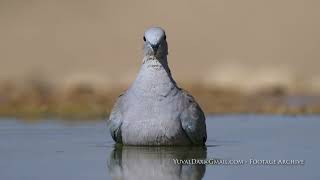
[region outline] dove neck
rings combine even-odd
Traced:
[[[175,83],[172,77],[170,69],[168,64],[167,57],[167,56],[159,58],[160,57],[150,56],[146,56],[145,58],[144,56],[143,63],[141,69],[142,73],[145,71],[149,72],[148,74],[152,76],[154,76],[161,79],[164,78],[164,79],[168,78]]]
[[[159,58],[159,59],[153,56],[147,56],[143,59],[143,63],[140,70],[138,75],[133,85],[133,88],[140,91],[141,90],[145,92],[149,92],[154,91],[155,95],[156,94],[167,92],[177,87],[176,83],[172,77],[171,74],[167,61],[167,57]]]
[[[167,71],[168,71],[169,75],[171,75],[170,72],[170,71],[167,60],[167,56],[163,57],[147,56],[146,55],[143,59],[143,62],[142,67],[145,66],[149,69],[151,68],[152,70],[152,68],[157,70],[161,70],[163,69]]]

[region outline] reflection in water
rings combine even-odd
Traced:
[[[206,159],[207,152],[205,147],[145,147],[123,146],[115,146],[114,150],[111,153],[108,163],[108,169],[109,173],[113,179],[155,179],[185,179],[196,180],[200,179],[204,176],[205,170],[205,165],[189,165],[175,164],[173,159]]]

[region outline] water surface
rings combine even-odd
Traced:
[[[316,179],[320,179],[319,166],[320,159],[318,155],[320,151],[319,137],[320,133],[320,116],[274,116],[252,115],[230,115],[226,116],[207,116],[208,139],[206,148],[194,148],[184,147],[178,148],[158,147],[154,148],[148,147],[114,147],[113,142],[106,129],[106,125],[104,121],[75,123],[67,123],[63,121],[49,120],[31,124],[18,120],[0,119],[0,179],[10,180],[65,179],[75,179],[79,180],[86,179],[104,180],[124,178],[131,179],[157,179],[196,179]],[[247,161],[251,159],[268,160],[305,160],[305,165],[254,165],[250,164],[236,165],[190,165],[174,164],[173,159],[194,159],[242,160]]]

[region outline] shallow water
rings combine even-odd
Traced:
[[[0,119],[0,179],[6,180],[69,179],[92,179],[96,180],[101,179],[105,180],[122,177],[129,179],[147,179],[156,177],[162,179],[221,179],[320,179],[319,165],[320,159],[318,155],[320,151],[319,137],[320,133],[320,116],[273,116],[251,115],[230,115],[226,116],[207,116],[208,139],[206,148],[193,148],[185,147],[177,148],[115,147],[106,129],[105,122],[66,123],[62,121],[49,120],[38,123],[28,124],[18,120]],[[174,164],[173,159],[205,159],[228,160],[238,160],[249,161],[242,165],[188,165]],[[269,160],[304,160],[304,165],[254,165],[249,163],[250,159]]]

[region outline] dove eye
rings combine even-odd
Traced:
[[[143,38],[144,41],[146,41],[145,35]]]

